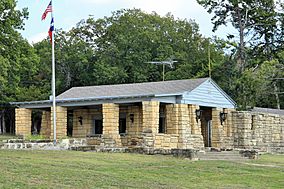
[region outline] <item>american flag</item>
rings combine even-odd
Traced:
[[[44,20],[45,20],[46,17],[49,12],[52,12],[52,3],[50,0],[50,2],[43,14],[41,19]]]

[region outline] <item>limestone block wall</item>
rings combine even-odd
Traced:
[[[32,110],[30,109],[20,108],[16,108],[18,109],[15,109],[15,123],[16,135],[20,135],[24,137],[31,135],[31,131],[32,119],[31,120]]]
[[[81,109],[77,109],[73,110],[73,130],[72,137],[79,138],[84,138],[84,137],[92,135],[92,128],[94,123],[93,122],[95,118],[100,119],[102,119],[102,110],[98,108],[96,109],[87,109],[79,108]],[[82,119],[82,125],[79,121],[80,116]]]
[[[125,138],[124,141],[122,140],[124,146],[142,146],[143,139],[142,137],[143,121],[143,117],[142,106],[140,105],[131,105],[127,107],[126,118],[126,131],[127,135],[121,138]]]
[[[90,122],[91,122],[90,113],[88,109],[76,109],[74,110],[73,111],[73,126],[72,137],[79,138],[81,138],[86,137],[89,132],[91,127]],[[82,126],[79,122],[79,117],[82,117]]]
[[[143,123],[142,118],[142,106],[136,105],[130,105],[126,107],[119,107],[119,113],[126,113],[126,135],[124,136],[120,136],[121,141],[123,146],[135,146],[142,143],[141,142],[142,124]],[[73,110],[73,133],[72,137],[79,138],[83,138],[87,136],[92,136],[92,129],[94,122],[93,124],[94,119],[103,119],[102,109],[98,108],[94,109],[85,109],[79,108],[81,109],[77,109]],[[116,112],[116,117],[117,115],[117,106],[115,110],[109,110],[109,112]],[[82,117],[82,126],[79,122],[79,117]],[[116,126],[118,123],[115,122]],[[118,132],[118,129],[117,131],[114,132]]]
[[[42,111],[42,115],[41,126],[40,135],[44,136],[46,138],[50,138],[51,134],[51,119],[50,115],[51,117],[51,112],[49,111]]]
[[[155,135],[155,139],[154,148],[172,149],[174,149],[178,148],[178,141],[179,137],[178,134],[160,134],[160,133]]]
[[[179,148],[183,149],[194,148],[204,148],[203,138],[201,134],[201,124],[196,121],[196,117],[195,110],[200,107],[195,105],[179,104],[170,104],[166,106],[166,133],[160,133],[155,135],[155,139],[154,143],[155,148],[163,148],[167,149],[172,148]]]
[[[126,130],[127,130],[127,134],[132,135],[137,135],[141,134],[142,130],[143,119],[142,118],[142,107],[140,106],[128,106],[127,113],[127,118],[126,116],[127,123],[126,121],[127,125]],[[133,119],[133,120],[130,119],[134,118]],[[133,116],[132,118],[130,117]]]
[[[56,106],[56,138],[61,139],[59,138],[63,138],[67,136],[67,108],[65,107]],[[53,106],[51,109],[51,113],[50,117],[51,121],[50,120],[51,130],[51,138],[53,138]]]
[[[234,148],[249,148],[258,149],[264,151],[284,152],[284,117],[276,114],[261,113],[253,112],[247,112],[244,111],[240,112],[232,112],[233,116],[233,125],[235,125],[233,136],[234,140]]]

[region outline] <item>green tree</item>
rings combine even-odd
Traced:
[[[283,64],[279,63],[278,60],[272,60],[270,61],[266,61],[259,67],[255,69],[253,68],[246,70],[238,81],[237,85],[239,86],[243,83],[246,83],[244,91],[238,98],[242,100],[242,107],[249,106],[256,106],[276,108],[280,109],[283,104],[284,97],[280,95],[284,91],[280,91],[282,83],[278,82],[277,78],[284,78],[284,68]]]
[[[161,61],[172,57],[179,61],[173,70],[166,68],[166,79],[190,78],[199,77],[204,77],[208,76],[208,60],[207,56],[208,46],[208,39],[204,38],[199,32],[198,24],[191,20],[187,20],[175,19],[170,13],[163,17],[155,13],[148,14],[138,9],[133,9],[129,10],[122,10],[114,12],[112,16],[103,19],[95,20],[91,17],[85,22],[81,22],[78,28],[84,40],[93,47],[97,60],[105,65],[109,65],[118,67],[125,72],[126,78],[117,82],[133,82],[154,81],[161,80],[162,76],[162,67],[155,65],[147,64],[148,61]],[[215,47],[213,44],[212,52],[214,59],[222,59],[223,51],[215,53]],[[215,64],[220,64],[216,60]]]
[[[33,90],[32,88],[34,84],[33,81],[37,71],[39,61],[38,57],[35,53],[32,46],[24,39],[23,39],[18,30],[23,29],[24,24],[23,21],[28,18],[28,14],[27,9],[19,10],[16,9],[16,0],[3,0],[0,4],[0,71],[1,69],[0,78],[0,102],[6,102],[18,100],[27,100],[23,94]],[[30,95],[26,96],[30,99],[36,95],[35,93],[30,93]]]
[[[175,19],[170,13],[163,17],[155,13],[148,14],[138,9],[133,9],[129,10],[122,10],[114,12],[112,16],[101,19],[88,18],[87,20],[82,20],[73,28],[69,31],[58,31],[56,35],[56,44],[55,48],[56,52],[57,88],[58,94],[74,86],[122,83],[142,82],[147,81],[158,81],[162,80],[162,67],[156,65],[148,64],[147,61],[161,61],[172,57],[178,60],[173,69],[166,68],[166,79],[182,79],[208,76],[208,57],[209,39],[203,37],[199,32],[198,24],[191,20],[187,20]],[[45,40],[33,46],[40,57],[41,64],[49,66],[43,66],[49,69],[51,60],[50,51],[50,44]],[[211,53],[213,69],[219,67],[224,59],[222,48],[215,45],[215,40],[211,40]],[[44,71],[44,75],[50,71]]]
[[[263,53],[267,56],[271,56],[272,48],[276,32],[278,29],[277,24],[280,18],[282,18],[282,13],[276,11],[276,3],[272,0],[261,0],[257,1],[245,0],[197,0],[197,2],[207,9],[210,14],[215,13],[211,19],[214,26],[213,31],[217,30],[219,26],[224,25],[231,24],[234,28],[238,30],[239,34],[238,36],[239,40],[237,50],[237,62],[241,73],[244,71],[246,66],[246,62],[248,58],[247,52],[247,48],[246,44],[250,43],[251,47],[255,47],[255,49],[261,49]],[[230,39],[235,36],[231,34],[228,36]]]
[[[27,19],[28,15],[27,9],[19,10],[16,9],[16,0],[2,0],[0,4],[0,104],[15,101],[33,100],[40,99],[41,92],[40,84],[35,82],[35,77],[37,74],[39,60],[37,55],[36,55],[32,46],[24,39],[22,37],[18,31],[19,30],[23,29],[24,23],[24,19]],[[0,106],[0,126],[4,133],[8,131],[13,132],[12,126],[13,118],[13,113],[8,109],[3,109],[4,106]],[[5,125],[10,121],[10,128]]]

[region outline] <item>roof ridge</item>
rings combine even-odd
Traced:
[[[159,81],[148,82],[134,83],[129,83],[113,84],[109,84],[97,85],[81,86],[76,87],[72,87],[68,90],[73,89],[83,88],[90,87],[100,87],[111,86],[132,85],[142,84],[159,83],[163,83],[176,82],[181,81],[196,80],[204,80],[204,81],[211,78],[207,77],[204,77],[206,78],[201,78],[185,79],[175,80]]]

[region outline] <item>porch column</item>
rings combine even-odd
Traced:
[[[50,115],[51,117],[51,112],[49,111],[42,111],[42,115],[41,126],[40,134],[46,138],[50,138],[51,134],[51,121],[50,123],[51,118]]]
[[[56,135],[57,139],[63,138],[67,136],[67,108],[65,107],[56,106]],[[53,130],[53,107],[51,107],[51,113],[50,117],[51,123],[50,121],[51,129],[51,139],[52,139],[54,135]]]
[[[222,108],[212,108],[212,140],[211,144],[213,148],[214,147],[218,148],[222,147],[223,140],[224,134],[223,126],[221,125],[220,114],[223,110]]]
[[[150,148],[154,147],[154,141],[156,133],[158,133],[159,121],[159,108],[160,102],[154,101],[143,101],[142,104],[142,116],[143,122],[142,126],[143,144],[144,147],[150,147]]]
[[[166,133],[169,134],[178,134],[178,108],[177,104],[169,104],[167,105],[166,106]]]
[[[191,143],[194,148],[204,148],[204,143],[203,136],[201,130],[201,120],[197,120],[196,117],[196,110],[199,110],[200,108],[200,106],[198,105],[194,105],[190,104],[188,105],[189,111],[189,116],[191,131]]]
[[[196,117],[196,109],[197,111],[200,107],[197,105],[191,105],[190,103],[189,107],[189,111],[190,119],[191,130],[192,134],[197,134],[201,135],[201,120],[198,120],[197,122]]]
[[[19,108],[17,109],[15,109],[15,125],[16,135],[20,135],[24,137],[24,138],[29,135],[31,135],[31,129],[32,121],[31,119],[32,111],[31,109]]]
[[[117,147],[121,146],[121,139],[119,133],[119,104],[107,103],[106,104],[102,104],[103,124],[103,133],[102,138],[103,136],[104,145],[107,147]]]
[[[234,110],[236,109],[224,109],[224,112],[227,113],[227,116],[224,122],[223,121],[224,137],[222,147],[229,148],[233,148],[234,142],[234,128],[232,112],[236,111]]]
[[[193,147],[192,146],[192,144],[190,144],[191,135],[191,131],[189,115],[189,109],[187,104],[179,104],[175,105],[178,106],[178,133],[179,135],[178,148],[184,149]]]

